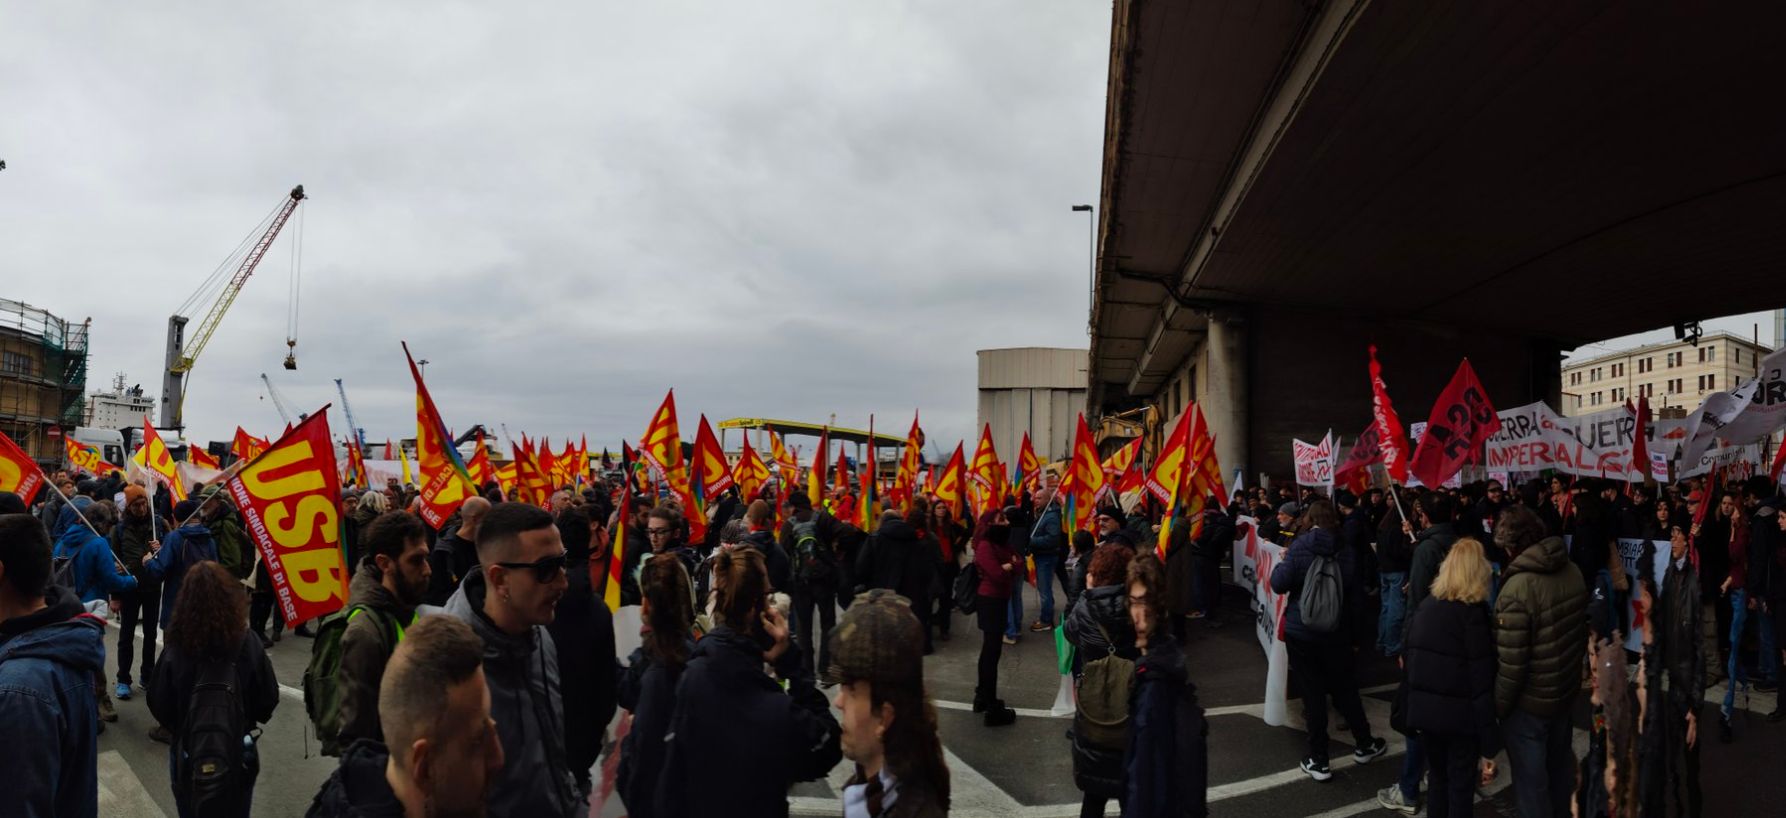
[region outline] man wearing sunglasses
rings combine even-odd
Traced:
[[[491,696],[491,709],[507,763],[500,778],[490,791],[489,812],[499,815],[564,816],[572,814],[576,796],[573,778],[568,768],[557,648],[544,627],[553,621],[557,604],[567,590],[565,546],[550,514],[525,503],[496,503],[484,517],[475,541],[480,569],[467,577],[446,605],[446,613],[467,622],[484,642],[484,667]]]

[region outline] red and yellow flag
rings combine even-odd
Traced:
[[[416,388],[417,466],[420,473],[420,483],[413,483],[406,454],[401,449],[404,483],[419,485],[421,516],[429,526],[438,529],[476,491],[476,487],[451,438],[425,384],[423,377],[404,343],[403,347]]]
[[[1091,529],[1094,500],[1104,488],[1106,481],[1097,453],[1096,443],[1082,413],[1078,415],[1071,454],[1068,460],[1067,472],[1061,484],[1061,490],[1065,495],[1065,533],[1070,537],[1072,532]]]
[[[789,483],[795,479],[799,470],[797,459],[785,445],[781,437],[771,429],[768,433],[771,446],[771,458],[780,473],[781,479],[784,484]]]
[[[673,391],[672,388],[652,418],[637,452],[645,461],[658,470],[674,485],[686,486],[688,478],[681,442]]]
[[[618,512],[615,516],[616,522],[611,533],[612,537],[607,563],[607,578],[604,590],[604,600],[611,612],[617,612],[621,606],[620,593],[624,572],[627,529],[631,515],[632,482],[633,466],[632,450],[623,439],[622,444],[622,468],[623,480],[620,495],[614,504]]]
[[[733,469],[733,479],[739,487],[745,502],[749,502],[757,497],[770,476],[769,468],[752,446],[747,435],[744,440],[742,453],[740,459]]]
[[[221,471],[222,467],[219,461],[205,450],[196,446],[189,446],[187,453],[188,462],[195,466],[213,470]]]
[[[921,460],[921,449],[924,439],[917,412],[914,411],[914,420],[903,447],[890,499],[903,508],[907,507],[915,492]]]
[[[546,480],[548,495],[562,484],[560,480],[561,471],[558,457],[551,450],[549,439],[543,437],[538,445],[532,450],[535,462],[538,466],[540,475]]]
[[[245,430],[238,426],[231,447],[231,454],[238,459],[245,460],[251,460],[266,450],[271,445],[268,440],[255,437],[245,432]]]
[[[708,503],[734,484],[730,466],[708,421],[703,413],[700,417],[693,455],[692,472],[699,475],[699,481],[691,481],[691,488],[699,486],[697,497],[703,510]]]
[[[106,460],[97,447],[85,445],[65,435],[64,440],[68,460],[75,467],[86,471],[98,477],[103,477],[120,469]]]
[[[930,491],[939,501],[947,503],[952,512],[958,514],[965,506],[969,481],[966,470],[963,445],[958,443],[957,448],[935,479],[935,485]]]
[[[516,468],[515,487],[516,495],[514,499],[531,504],[544,507],[551,497],[548,479],[542,470],[533,444],[524,433],[520,447],[511,443]]]
[[[294,625],[340,609],[347,600],[346,573],[340,536],[340,483],[325,409],[306,418],[225,483],[263,557],[287,623]]]
[[[363,453],[356,442],[349,440],[346,445],[348,460],[346,467],[346,478],[347,482],[361,489],[370,489],[369,474],[364,463]],[[287,435],[292,432],[288,430]]]
[[[519,466],[517,461],[512,461],[496,469],[494,475],[505,497],[512,501],[520,501],[517,493],[519,484],[518,477]],[[510,449],[514,449],[512,443]]]
[[[28,507],[45,483],[45,477],[40,467],[8,436],[0,431],[0,490],[17,494]]]
[[[1019,493],[1031,484],[1039,480],[1042,469],[1042,465],[1034,450],[1029,434],[1026,430],[1023,435],[1016,467],[1013,484],[1014,491]]]
[[[187,499],[187,495],[177,472],[176,464],[170,452],[146,416],[144,422],[144,444],[133,457],[137,465],[168,486],[176,501]]]
[[[467,475],[471,481],[474,489],[480,489],[491,480],[495,479],[495,473],[487,454],[484,436],[482,432],[478,432],[476,436],[476,448],[470,461],[466,463]]]
[[[808,496],[815,510],[824,508],[825,488],[827,483],[828,427],[822,430],[820,439],[815,449],[813,463],[808,473]]]

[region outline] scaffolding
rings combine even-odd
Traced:
[[[91,319],[76,324],[22,302],[0,298],[0,430],[20,445],[28,455],[46,465],[59,462],[63,455],[61,436],[81,423],[84,409],[88,358],[88,341]]]

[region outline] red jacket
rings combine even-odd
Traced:
[[[979,595],[995,599],[1008,599],[1013,591],[1015,581],[1021,571],[1022,559],[1007,543],[996,541],[987,535],[998,511],[988,511],[982,517],[975,534],[973,560],[980,572]],[[1009,565],[1013,570],[1004,570]]]

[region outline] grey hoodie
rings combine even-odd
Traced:
[[[447,614],[467,622],[484,642],[484,670],[491,697],[491,715],[496,723],[505,758],[503,775],[490,792],[488,806],[491,816],[525,816],[529,818],[571,815],[576,797],[572,775],[567,768],[560,678],[556,647],[544,627],[534,626],[526,636],[513,636],[499,629],[483,612],[486,590],[484,574],[479,571],[468,576],[444,607]]]

